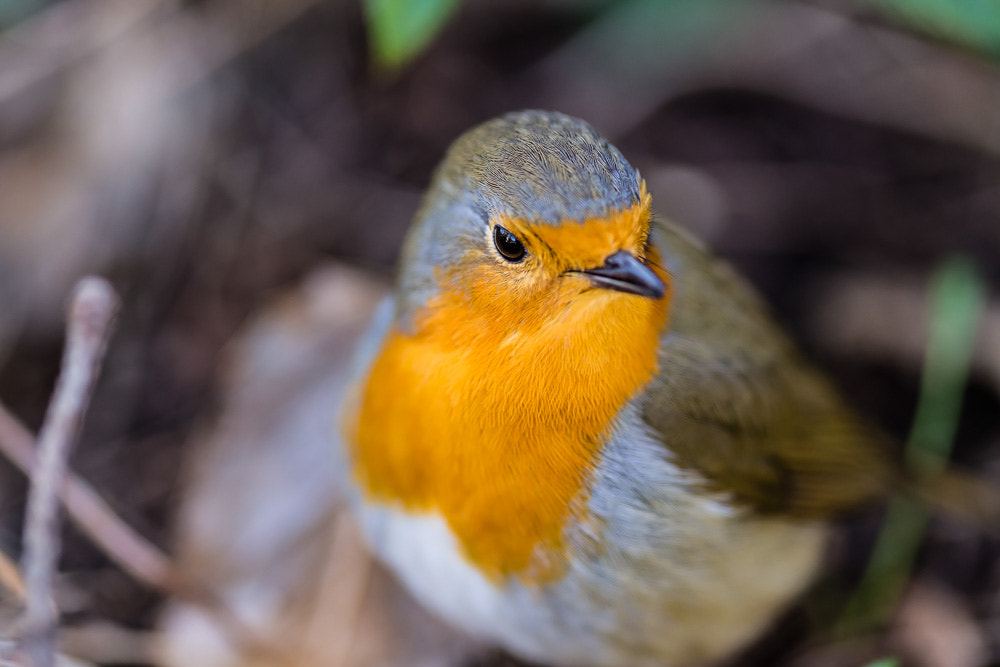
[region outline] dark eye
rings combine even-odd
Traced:
[[[507,260],[511,262],[519,262],[524,256],[526,251],[521,241],[512,233],[497,224],[494,228],[494,239],[495,245],[499,253]]]

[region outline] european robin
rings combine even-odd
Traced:
[[[747,282],[680,229],[653,216],[645,182],[619,151],[584,122],[558,113],[525,110],[488,121],[459,137],[438,169],[406,240],[394,298],[376,315],[361,362],[357,385],[341,416],[354,490],[353,506],[373,550],[426,606],[460,629],[533,661],[562,665],[621,666],[697,664],[716,660],[746,645],[809,583],[822,556],[829,518],[883,492],[891,472],[875,431],[859,420],[781,332]]]

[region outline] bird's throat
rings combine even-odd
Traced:
[[[351,446],[356,481],[370,500],[399,506],[409,511],[440,513],[454,533],[467,558],[489,577],[514,576],[537,584],[558,576],[565,558],[565,529],[571,521],[584,519],[588,480],[616,417],[623,405],[648,383],[656,371],[658,342],[670,301],[601,291],[568,300],[557,315],[551,312],[551,302],[525,305],[516,312],[499,308],[491,318],[472,316],[461,293],[440,293],[418,319],[415,334],[391,330],[359,391],[357,404],[345,413],[345,433]],[[529,313],[531,308],[548,309],[545,313]]]

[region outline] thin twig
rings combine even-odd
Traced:
[[[72,445],[76,440],[105,348],[111,324],[117,311],[117,297],[112,287],[103,279],[91,277],[80,281],[75,288],[68,313],[67,338],[60,375],[39,436],[38,462],[33,474],[28,498],[23,563],[27,593],[22,629],[23,647],[33,667],[55,667],[55,632],[57,613],[52,601],[53,579],[60,547],[57,494],[63,482]]]
[[[66,68],[88,62],[88,58],[117,47],[116,42],[129,38],[150,41],[150,32],[180,37],[196,23],[234,34],[235,39],[216,39],[211,45],[198,42],[199,52],[207,52],[207,58],[196,67],[187,68],[191,71],[170,93],[177,94],[200,82],[224,65],[292,22],[316,4],[318,0],[291,0],[250,3],[241,0],[219,3],[208,12],[198,12],[205,18],[191,19],[192,12],[176,11],[175,4],[156,0],[80,0],[49,7],[35,18],[16,26],[0,37],[0,61],[6,64],[0,72],[0,105],[19,99],[27,90]],[[92,14],[104,21],[92,21]]]
[[[318,590],[310,620],[306,622],[302,642],[309,657],[324,656],[324,663],[332,667],[341,667],[349,663],[349,657],[357,642],[357,629],[372,570],[372,558],[364,545],[359,529],[346,511],[340,511],[335,519],[331,548],[325,559],[325,564],[317,579]]]
[[[72,521],[120,567],[143,584],[159,590],[169,590],[172,578],[171,564],[167,556],[154,545],[133,531],[98,494],[87,482],[77,476],[70,470],[66,474],[58,493]],[[28,477],[33,477],[36,445],[34,438],[27,428],[0,403],[0,452],[10,460]]]
[[[213,611],[223,631],[238,646],[257,655],[277,654],[278,650],[235,615],[226,603],[211,588],[180,572],[165,553],[128,526],[88,483],[69,470],[64,459],[52,488],[64,505],[71,520],[84,533],[115,563],[143,584],[177,598]],[[0,452],[37,484],[43,465],[34,437],[28,429],[0,403]],[[45,593],[46,614],[44,623],[28,614],[23,618],[25,637],[38,633],[43,637],[48,633],[50,638],[54,612]],[[70,313],[70,336],[57,392],[61,390],[67,374],[75,318],[82,314],[75,306]],[[52,550],[52,557],[58,553],[58,541],[47,545]],[[53,401],[46,423],[50,422],[58,396]],[[25,564],[32,557],[26,549]],[[51,569],[48,587],[45,591],[51,590]]]
[[[169,557],[160,549],[137,533],[123,521],[89,484],[68,469],[58,494],[74,524],[96,544],[111,560],[141,583],[176,598],[212,611],[225,635],[248,653],[259,655],[277,655],[280,651],[237,617],[225,601],[209,587],[178,571]],[[34,438],[24,425],[0,403],[0,452],[11,461],[27,476],[33,476],[36,446]]]
[[[122,37],[155,19],[156,11],[166,4],[160,0],[76,0],[52,5],[8,29],[0,37],[0,62],[11,63],[0,75],[0,105],[19,99],[34,86],[69,67],[87,62],[88,58]],[[95,15],[103,20],[94,20]]]
[[[24,581],[16,564],[6,553],[0,551],[0,584],[14,595],[18,601],[24,602],[26,595],[26,591]]]

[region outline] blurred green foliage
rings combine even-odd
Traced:
[[[930,307],[929,327],[920,394],[906,450],[906,464],[916,476],[935,475],[945,470],[959,421],[963,396],[979,321],[986,303],[986,287],[974,264],[963,258],[953,258],[943,263],[934,275],[929,293]],[[929,517],[929,510],[923,502],[911,497],[898,497],[891,502],[861,583],[849,603],[840,623],[843,631],[886,622],[891,614],[909,578]]]
[[[895,20],[922,32],[986,53],[994,57],[1000,57],[1000,0],[857,0],[859,4],[875,8]],[[422,52],[445,25],[462,0],[364,0],[372,52],[378,65],[391,71],[401,68]],[[675,29],[679,25],[703,22],[708,17],[720,18],[719,9],[728,12],[751,12],[760,0],[653,0],[625,0],[597,2],[590,0],[578,0],[577,9],[603,19],[603,13],[630,16],[640,33],[647,31],[659,32],[669,30],[672,36],[682,35],[689,39],[712,39],[702,31],[688,31]],[[0,0],[17,4],[28,0]],[[662,45],[665,39],[662,35],[656,43]],[[646,65],[653,65],[656,59],[651,59]]]
[[[422,52],[443,27],[459,5],[460,0],[365,0],[365,8],[372,53],[380,67],[391,70],[400,68]]]
[[[893,658],[884,658],[868,664],[866,667],[899,667],[900,663],[899,659]]]
[[[42,8],[48,4],[46,0],[0,0],[0,31],[16,24]]]
[[[871,5],[923,32],[987,53],[995,58],[1000,57],[1000,1],[996,0],[865,0]]]
[[[907,463],[919,474],[936,474],[945,468],[959,420],[964,387],[980,318],[986,302],[986,288],[974,265],[968,259],[956,258],[945,263],[936,274],[930,294],[931,306],[931,319],[919,400],[907,450]]]

